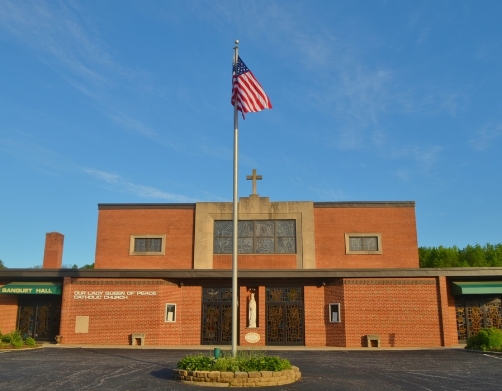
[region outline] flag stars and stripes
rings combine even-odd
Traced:
[[[256,78],[239,56],[237,63],[233,70],[232,89],[232,97],[231,101],[232,105],[237,104],[237,110],[241,111],[243,118],[247,112],[258,112],[265,109],[271,109],[272,107],[271,101]]]

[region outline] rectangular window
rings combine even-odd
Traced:
[[[165,322],[175,322],[176,320],[176,304],[172,304],[168,303],[169,304],[166,304],[165,318]]]
[[[146,234],[148,235],[131,235],[130,240],[130,248],[129,255],[165,255],[165,243],[166,235]]]
[[[340,307],[340,303],[331,303],[327,306],[329,306],[329,315],[330,319],[329,322],[332,323],[340,323],[341,321]]]
[[[296,253],[296,224],[295,220],[246,220],[238,222],[238,252],[242,254],[292,254]],[[233,221],[214,221],[214,254],[231,254],[233,246]]]
[[[345,240],[346,254],[383,254],[382,245],[381,234],[377,233],[346,233],[345,236]]]

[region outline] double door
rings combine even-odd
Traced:
[[[304,314],[303,291],[303,287],[294,287],[290,288],[284,287],[271,287],[266,289],[266,345],[304,345]]]
[[[18,329],[24,338],[31,337],[37,340],[54,341],[55,336],[59,333],[60,322],[61,302],[60,296],[50,295],[45,296],[41,295],[19,295]]]
[[[456,303],[457,329],[459,342],[465,342],[468,337],[475,335],[483,328],[489,328],[493,327],[498,328],[502,328],[502,314],[501,299],[497,297],[488,297],[481,296],[475,297],[457,298]]]
[[[231,344],[232,340],[232,288],[203,288],[202,319],[202,327],[201,344]]]

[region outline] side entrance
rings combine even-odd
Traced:
[[[457,327],[459,343],[467,341],[467,338],[476,334],[483,328],[492,328],[490,327],[502,328],[502,317],[501,298],[497,296],[474,295],[470,296],[456,297],[456,307]]]
[[[304,302],[303,287],[266,287],[266,345],[305,345],[304,330]]]

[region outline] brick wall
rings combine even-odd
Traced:
[[[305,327],[305,346],[326,346],[327,341],[327,337],[326,333],[327,329],[327,315],[325,307],[325,291],[323,287],[311,286],[304,286],[304,305]]]
[[[201,308],[201,288],[196,286],[180,286],[161,280],[107,280],[69,279],[65,282],[63,296],[63,307],[60,332],[63,337],[63,344],[102,344],[123,345],[130,344],[130,334],[135,333],[146,333],[145,345],[185,345],[200,344]],[[89,316],[89,328],[88,333],[75,333],[76,316]],[[165,303],[176,304],[176,322],[165,322]],[[124,292],[127,298],[105,299],[106,292]],[[102,292],[101,299],[82,298],[83,296],[90,297],[93,292]],[[155,292],[155,295],[143,294],[137,292]]]
[[[0,332],[5,334],[10,332],[16,330],[17,323],[18,309],[18,295],[0,294]],[[0,283],[0,286],[6,285],[4,283]]]
[[[381,347],[416,347],[452,345],[457,343],[454,304],[442,282],[437,277],[405,279],[377,279],[373,278],[343,279],[319,286],[311,285],[304,287],[305,346],[366,347],[366,334],[380,334]],[[98,280],[65,278],[60,333],[64,344],[102,344],[125,345],[130,343],[130,335],[137,332],[146,334],[146,345],[200,345],[202,287],[198,286],[180,286],[161,280]],[[256,286],[240,286],[239,291],[239,347],[266,346],[266,319],[265,286]],[[0,322],[14,329],[17,311],[16,296],[0,295],[0,310]],[[248,329],[248,300],[251,288],[258,288],[255,294],[257,305],[257,328]],[[83,293],[89,296],[94,292],[101,292],[102,297],[108,292],[124,292],[128,299],[88,299],[75,298]],[[341,303],[341,323],[330,323],[328,310],[329,303]],[[89,316],[89,333],[75,333],[76,316]],[[176,323],[165,323],[165,303],[177,304]],[[261,340],[253,345],[245,340],[246,333],[258,333]],[[156,295],[139,295],[138,292],[156,292]],[[446,294],[444,303],[441,294]]]
[[[437,278],[438,282],[438,291],[439,313],[441,319],[443,338],[443,346],[449,346],[458,344],[457,325],[455,303],[455,297],[449,291],[446,277],[442,276]]]
[[[342,319],[346,328],[346,347],[359,347],[366,346],[365,335],[370,334],[380,334],[381,347],[400,347],[441,346],[442,342],[441,333],[441,327],[436,278],[416,278],[412,279],[347,279],[343,280],[344,300],[342,311]]]
[[[383,207],[377,208],[363,207],[335,208],[314,208],[316,252],[316,268],[415,268],[419,267],[415,212],[414,207]],[[345,255],[345,233],[381,233],[383,254],[367,255]]]
[[[194,208],[186,209],[99,209],[95,265],[96,269],[108,268],[121,269],[151,269],[156,268],[169,269],[193,269],[194,227]],[[142,235],[145,234],[153,234],[166,235],[165,255],[147,255],[133,256],[129,255],[131,235]]]

